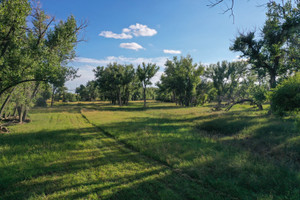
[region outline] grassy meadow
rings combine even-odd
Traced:
[[[296,126],[293,118],[280,119],[267,115],[267,111],[258,111],[250,105],[235,106],[230,112],[212,111],[211,105],[189,108],[178,107],[171,103],[160,103],[152,101],[145,110],[142,102],[132,102],[126,107],[113,106],[105,102],[66,104],[60,104],[52,108],[36,108],[30,112],[31,123],[10,126],[10,133],[0,134],[0,199],[300,199],[300,131]]]

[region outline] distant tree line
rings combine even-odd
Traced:
[[[299,4],[293,4],[290,0],[282,4],[271,1],[267,5],[268,8],[266,21],[257,38],[255,31],[239,34],[230,46],[230,50],[241,53],[240,57],[240,61],[232,62],[224,61],[206,66],[199,64],[195,64],[190,56],[179,58],[175,57],[171,60],[167,60],[165,64],[165,69],[155,90],[157,100],[173,102],[182,106],[195,106],[214,101],[216,102],[215,108],[218,110],[225,108],[227,110],[231,109],[235,104],[247,102],[257,106],[259,109],[263,109],[263,103],[270,100],[273,108],[277,108],[273,102],[276,95],[272,95],[272,91],[280,91],[276,88],[278,84],[283,87],[281,83],[287,82],[285,80],[296,75],[300,68],[300,21]],[[104,67],[99,67],[94,71],[96,79],[93,83],[94,87],[90,87],[90,82],[85,88],[97,88],[100,99],[110,101],[114,104],[125,105],[130,100],[142,99],[140,91],[143,87],[143,99],[146,101],[145,93],[147,86],[151,84],[150,79],[154,76],[158,69],[155,65],[144,63],[135,70],[132,65],[122,65],[114,63]],[[94,94],[91,90],[88,94]]]

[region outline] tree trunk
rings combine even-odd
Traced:
[[[118,97],[119,101],[119,106],[122,106],[121,91],[121,89],[119,89]]]
[[[11,116],[16,117],[17,111],[17,105],[14,109],[13,115]]]
[[[21,124],[23,121],[22,122],[23,118],[23,105],[19,106],[16,108],[18,109],[19,121]]]
[[[143,93],[144,101],[144,107],[146,107],[146,85],[143,89]]]
[[[54,101],[54,97],[56,88],[53,86],[52,94],[51,101],[51,107],[53,107]]]
[[[270,88],[272,88],[272,89],[276,87],[276,73],[272,71],[270,71]]]
[[[9,102],[12,95],[15,89],[15,86],[10,93],[9,95],[8,93],[8,95],[1,107],[0,112],[0,116],[2,116],[2,113],[8,103]]]
[[[26,108],[25,108],[23,113],[22,120],[22,121],[26,121],[27,113],[28,113],[28,109]]]

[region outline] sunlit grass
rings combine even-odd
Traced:
[[[94,124],[100,127],[121,141],[132,146],[143,154],[167,164],[173,168],[178,169],[186,173],[191,177],[196,179],[234,197],[242,199],[300,199],[300,160],[299,131],[294,124],[293,119],[280,119],[267,115],[267,110],[259,111],[248,105],[235,106],[230,112],[212,112],[210,106],[191,108],[177,107],[173,104],[150,102],[147,109],[143,109],[141,103],[132,104],[120,108],[115,106],[105,105],[92,105],[83,110],[83,114]]]
[[[74,104],[57,106],[53,108],[44,108],[32,110],[30,117],[33,122],[26,124],[18,125],[10,127],[11,133],[0,135],[0,199],[173,199],[219,199],[230,198],[230,194],[221,193],[210,187],[191,180],[176,172],[166,166],[124,146],[113,139],[104,135],[100,130],[87,122],[79,112],[83,105],[90,107],[95,105],[85,103],[78,105]],[[102,103],[99,105],[107,105]]]

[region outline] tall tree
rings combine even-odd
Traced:
[[[142,66],[138,65],[137,71],[137,75],[143,86],[143,91],[144,107],[146,107],[146,90],[148,85],[152,85],[151,81],[150,81],[154,76],[156,74],[159,69],[159,67],[154,64],[150,63],[149,63],[146,65],[143,61]]]
[[[203,73],[204,69],[201,65],[194,64],[192,59],[189,55],[186,57],[181,57],[179,61],[177,57],[172,58],[174,60],[168,60],[165,65],[166,67],[164,73],[161,77],[161,82],[158,86],[160,90],[164,89],[167,92],[173,93],[173,99],[181,105],[188,106],[195,105],[196,99],[196,92],[197,85],[199,85],[201,81],[200,76]]]
[[[79,41],[78,38],[79,31],[85,27],[85,24],[77,26],[74,16],[70,16],[66,21],[55,22],[54,18],[46,15],[39,5],[27,0],[5,0],[0,2],[0,76],[0,98],[3,94],[7,94],[17,86],[23,87],[23,95],[26,101],[19,101],[19,107],[23,107],[26,109],[18,109],[24,111],[23,115],[26,118],[29,106],[31,106],[40,82],[45,82],[54,84],[63,80],[67,80],[71,72],[77,72],[71,67],[67,66],[68,61],[75,57],[74,48]],[[5,107],[7,101],[4,101],[1,107]],[[31,19],[27,24],[26,19]],[[33,93],[29,96],[30,91]],[[65,76],[62,80],[61,76]]]
[[[123,65],[115,63],[111,64],[112,63],[108,64],[106,68],[102,66],[103,67],[97,67],[94,71],[97,83],[102,94],[103,93],[114,105],[118,100],[118,104],[121,106],[128,103],[131,89],[131,85],[135,78],[135,73],[134,69],[132,65]]]
[[[300,69],[299,63],[300,55],[299,51],[300,25],[300,6],[298,3],[295,8],[290,0],[282,5],[271,1],[268,5],[267,19],[261,33],[261,38],[255,40],[255,32],[253,31],[245,34],[241,33],[235,40],[233,44],[229,49],[233,51],[242,53],[241,57],[247,58],[252,65],[252,69],[256,70],[260,70],[260,72],[265,72],[269,77],[270,88],[275,88],[277,83],[278,78],[287,76]]]

